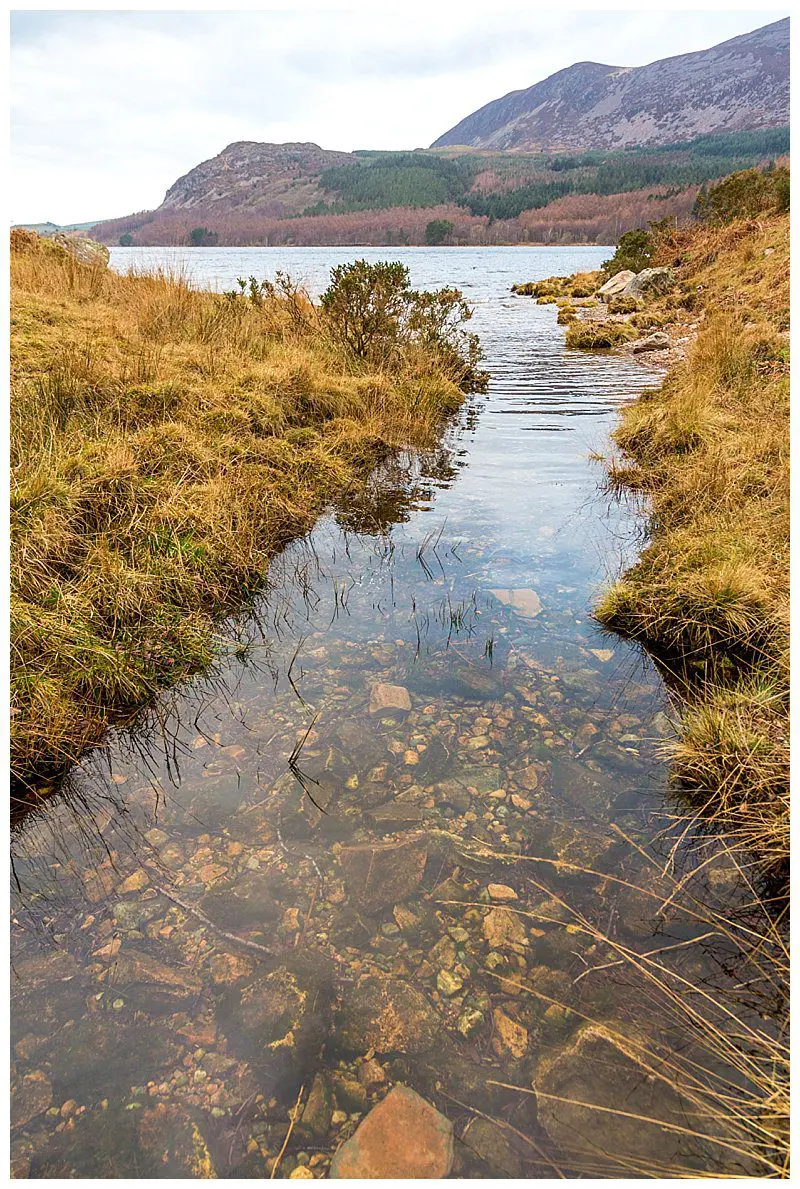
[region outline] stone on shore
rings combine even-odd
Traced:
[[[334,1155],[329,1174],[331,1178],[374,1178],[441,1179],[449,1176],[453,1163],[453,1128],[451,1122],[432,1105],[408,1087],[397,1085],[364,1119],[352,1137],[343,1144]]]
[[[671,269],[666,267],[645,268],[633,276],[622,291],[621,296],[632,297],[656,296],[665,294],[675,286],[675,276]]]
[[[110,259],[110,252],[106,246],[88,238],[66,234],[62,232],[57,232],[51,237],[53,242],[61,246],[72,256],[81,263],[96,266],[107,267]]]
[[[597,296],[600,296],[603,300],[607,301],[623,292],[628,284],[635,278],[636,274],[631,270],[621,270],[608,280],[597,292]]]
[[[642,353],[652,351],[669,349],[671,342],[669,335],[662,331],[657,331],[650,335],[636,340],[631,343],[629,348],[632,353]]]

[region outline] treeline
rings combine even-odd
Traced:
[[[529,211],[509,220],[491,220],[485,216],[475,216],[456,204],[319,214],[287,219],[270,218],[237,211],[215,218],[213,229],[219,246],[299,246],[420,245],[431,242],[431,225],[447,226],[446,243],[459,246],[517,243],[613,243],[623,231],[669,216],[683,222],[689,219],[700,188],[694,186],[678,194],[649,190],[609,196],[566,195],[538,211]],[[115,245],[123,234],[130,234],[136,244],[158,246],[186,246],[198,215],[192,212],[154,212],[106,224],[92,235]]]
[[[676,145],[615,151],[595,151],[569,155],[528,154],[514,156],[512,161],[485,154],[453,156],[422,152],[360,154],[360,161],[323,171],[319,183],[331,197],[305,209],[304,214],[313,215],[398,206],[421,207],[454,202],[476,215],[495,219],[515,218],[526,210],[536,210],[565,195],[575,193],[607,195],[666,185],[676,189],[711,181],[787,152],[789,144],[788,128],[701,136]],[[507,184],[509,168],[516,176],[516,184]]]

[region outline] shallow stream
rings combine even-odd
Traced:
[[[552,1096],[603,1093],[622,1111],[674,1111],[672,1099],[642,1067],[612,1059],[585,1036],[586,1019],[629,1024],[635,1035],[661,1024],[631,978],[613,970],[582,919],[637,950],[658,937],[688,941],[700,927],[671,910],[660,911],[623,881],[648,885],[653,857],[663,857],[671,794],[658,746],[670,732],[666,695],[654,667],[634,646],[603,634],[590,618],[592,600],[641,547],[641,515],[602,492],[603,470],[591,453],[606,451],[617,409],[661,375],[624,357],[566,351],[553,307],[510,295],[511,283],[597,267],[609,249],[466,249],[114,250],[118,269],[184,259],[196,280],[221,288],[283,268],[318,294],[332,265],[359,255],[404,259],[417,286],[458,285],[472,303],[492,380],[488,394],[469,402],[437,451],[393,461],[375,475],[370,500],[344,501],[274,562],[266,591],[249,614],[223,627],[228,655],[210,674],[182,686],[76,770],[45,808],[18,825],[13,836],[12,1023],[14,1158],[17,1175],[43,1177],[270,1176],[298,1096],[306,1106],[281,1159],[279,1177],[301,1167],[324,1177],[333,1152],[393,1083],[408,1083],[454,1122],[456,1176],[576,1175],[662,1167],[736,1172],[736,1161],[687,1135],[604,1116],[605,1145],[596,1132],[573,1135],[531,1087],[550,1086]],[[723,977],[711,955],[700,973],[709,982]]]

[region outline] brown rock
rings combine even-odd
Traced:
[[[410,984],[398,979],[383,977],[368,980],[351,992],[342,1007],[338,1029],[338,1039],[350,1052],[363,1053],[371,1049],[382,1054],[396,1052],[414,1055],[432,1049],[441,1040],[441,1023],[437,1012],[426,996]]]
[[[519,1142],[511,1130],[491,1120],[474,1116],[465,1129],[462,1138],[463,1143],[482,1160],[486,1163],[490,1171],[498,1175],[518,1179],[523,1175],[522,1161],[519,1150]]]
[[[299,1130],[302,1135],[317,1139],[324,1139],[330,1129],[333,1106],[331,1088],[327,1078],[322,1074],[318,1073],[314,1078],[304,1110],[301,1118]]]
[[[351,1139],[345,1142],[334,1155],[329,1174],[331,1178],[377,1178],[440,1179],[449,1176],[453,1162],[453,1130],[451,1122],[434,1107],[408,1087],[397,1085],[364,1119]]]
[[[52,1086],[45,1074],[41,1071],[34,1071],[23,1078],[21,1083],[11,1091],[11,1118],[12,1128],[22,1128],[44,1111],[49,1108],[52,1100]]]
[[[393,713],[399,711],[408,712],[411,708],[411,700],[407,689],[401,686],[379,683],[372,687],[369,708],[370,714]]]
[[[382,1067],[378,1061],[373,1058],[362,1063],[358,1070],[357,1075],[360,1082],[368,1091],[386,1082],[386,1076]]]
[[[625,1176],[624,1169],[641,1162],[657,1167],[682,1166],[690,1149],[698,1156],[704,1147],[702,1139],[704,1128],[690,1102],[679,1095],[667,1079],[659,1077],[656,1060],[651,1064],[641,1057],[649,1048],[631,1036],[631,1044],[601,1025],[590,1024],[582,1027],[565,1048],[539,1062],[534,1084],[539,1098],[539,1120],[555,1143],[575,1153],[592,1154],[593,1163],[601,1153],[611,1175]],[[696,1135],[687,1140],[687,1129],[696,1131]]]
[[[494,1028],[493,1047],[499,1056],[510,1056],[518,1060],[526,1055],[528,1045],[528,1031],[524,1026],[515,1020],[501,1008],[496,1008],[493,1014]]]
[[[490,910],[485,917],[483,923],[484,936],[493,949],[509,948],[516,951],[528,946],[528,940],[525,928],[519,916],[508,909],[498,907]]]
[[[509,886],[500,884],[489,884],[487,889],[492,899],[502,901],[510,901],[517,900],[518,896],[515,890]]]
[[[147,954],[136,951],[123,952],[116,959],[106,973],[107,980],[116,988],[123,990],[141,987],[152,993],[176,999],[182,999],[191,994],[199,994],[201,987],[200,980],[185,968],[174,969]]]
[[[346,884],[351,895],[366,907],[376,909],[391,906],[403,901],[417,888],[422,880],[427,860],[427,844],[422,836],[416,836],[399,843],[367,844],[344,848],[341,853],[341,863]]]
[[[122,882],[117,890],[119,894],[123,895],[140,890],[147,886],[149,879],[148,874],[142,869],[133,873]]]
[[[532,618],[538,615],[542,609],[541,602],[537,593],[531,589],[503,589],[493,588],[489,591],[503,604],[510,607],[525,618]]]
[[[519,785],[529,791],[536,790],[540,782],[541,772],[535,765],[530,765],[515,774],[515,779]]]

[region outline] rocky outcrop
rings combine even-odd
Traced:
[[[310,142],[268,143],[244,141],[230,144],[215,157],[201,163],[176,181],[168,190],[159,211],[201,211],[205,214],[234,209],[242,213],[256,211],[266,216],[283,216],[301,213],[304,208],[324,198],[325,192],[320,183],[320,175],[326,169],[356,161],[352,154],[325,150]]]
[[[64,248],[68,253],[81,263],[94,266],[107,267],[110,257],[109,249],[105,245],[84,237],[68,235],[61,231],[51,237],[53,242]]]
[[[707,49],[630,68],[587,62],[577,63],[524,90],[515,91],[476,110],[434,142],[433,147],[460,145],[498,149],[546,150],[620,148],[630,145],[655,145],[675,143],[706,133],[775,127],[789,123],[789,21],[785,19]]]
[[[597,291],[597,295],[607,302],[613,298],[622,294],[625,290],[627,286],[635,277],[636,273],[630,270],[622,270],[615,274],[602,286]]]
[[[637,298],[659,296],[668,292],[675,286],[675,276],[670,268],[662,267],[646,268],[632,276],[619,296]]]
[[[660,331],[632,342],[629,348],[632,353],[636,354],[654,351],[668,350],[672,344],[670,337],[664,332]]]
[[[362,1121],[352,1138],[341,1145],[334,1156],[329,1176],[338,1179],[348,1178],[439,1179],[447,1177],[452,1169],[454,1148],[452,1124],[441,1112],[410,1088],[398,1084]]]

